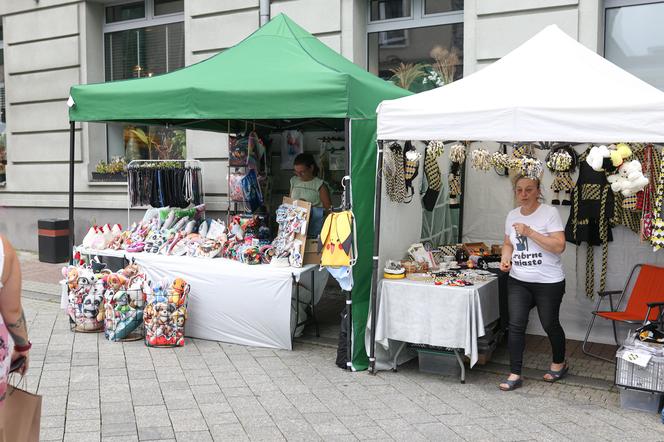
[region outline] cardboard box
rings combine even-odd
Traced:
[[[464,247],[469,255],[474,255],[483,256],[483,252],[489,254],[491,250],[489,246],[482,242],[478,242],[476,243],[464,243]]]
[[[318,245],[318,239],[307,239],[304,247],[303,264],[320,264],[321,260],[322,254],[318,252],[319,243]]]

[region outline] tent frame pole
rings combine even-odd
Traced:
[[[72,254],[75,241],[74,234],[74,181],[75,177],[74,172],[75,148],[75,122],[70,120],[70,139],[69,172],[69,188],[68,217],[69,239],[69,246],[70,254]],[[70,262],[73,256],[74,255],[70,256]]]
[[[344,145],[345,167],[345,177],[348,181],[344,195],[343,206],[344,210],[352,210],[351,203],[351,194],[352,189],[351,185],[350,172],[351,169],[350,164],[351,159],[350,152],[351,145],[350,134],[350,118],[344,118]],[[352,288],[351,290],[345,291],[346,315],[345,321],[347,321],[347,343],[346,366],[347,370],[352,371],[352,359],[353,353],[352,349],[353,335],[352,306]]]
[[[377,159],[375,185],[374,220],[374,233],[372,273],[371,294],[371,333],[370,344],[369,367],[370,373],[376,375],[376,370],[375,345],[377,305],[378,266],[379,262],[380,226],[381,203],[382,195],[382,178],[381,167],[383,160],[383,140],[379,140],[377,147]]]

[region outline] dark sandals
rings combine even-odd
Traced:
[[[518,378],[520,379],[511,380],[507,379],[499,385],[499,389],[503,391],[512,391],[522,386],[523,382],[522,378]],[[506,388],[501,385],[505,384],[509,386]]]
[[[562,369],[555,371],[557,370],[549,370],[544,374],[546,375],[547,374],[551,376],[551,378],[543,377],[543,380],[547,382],[552,383],[556,382],[564,377],[568,373],[569,367],[566,362]]]

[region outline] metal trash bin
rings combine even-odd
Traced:
[[[60,263],[69,261],[71,252],[69,249],[69,240],[70,236],[68,219],[48,218],[50,219],[42,219],[38,220],[38,240],[39,262]]]

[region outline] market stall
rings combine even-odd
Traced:
[[[378,125],[379,155],[383,154],[389,140],[473,140],[471,147],[498,151],[500,143],[530,142],[545,150],[558,143],[660,143],[664,141],[664,93],[624,71],[568,36],[555,26],[549,26],[522,45],[491,65],[458,81],[437,89],[400,99],[383,101],[378,108]],[[592,301],[586,297],[583,287],[584,273],[605,274],[607,290],[622,287],[633,262],[664,263],[664,257],[651,251],[650,244],[640,243],[638,237],[627,230],[616,228],[608,252],[608,269],[601,270],[599,260],[594,268],[586,269],[577,247],[568,246],[563,258],[568,287],[561,308],[561,316],[568,338],[582,340],[589,320]],[[466,181],[463,232],[465,241],[502,242],[504,234],[504,216],[512,208],[511,185],[505,176],[467,168],[468,176]],[[599,342],[611,342],[613,338],[608,325],[592,338]],[[568,218],[570,207],[560,206],[562,219]],[[375,250],[374,255],[384,257],[383,251]],[[543,333],[530,325],[530,332]],[[377,205],[378,221],[382,218]]]
[[[352,182],[346,206],[352,206],[357,226],[358,258],[353,270],[355,282],[352,293],[353,342],[363,342],[368,310],[372,239],[372,204],[351,205],[353,201],[370,201],[374,193],[375,161],[375,110],[377,103],[384,99],[402,97],[409,93],[370,74],[338,54],[282,14],[237,45],[207,60],[171,73],[149,78],[110,83],[74,86],[70,93],[71,150],[70,165],[70,231],[73,231],[74,191],[74,131],[76,122],[126,122],[138,124],[166,125],[179,128],[223,132],[238,132],[249,126],[281,131],[294,128],[333,128],[345,131],[346,171]],[[353,345],[353,369],[363,369],[368,366],[364,345]]]
[[[297,298],[301,279],[310,288],[313,272],[318,271],[318,265],[306,265],[302,267],[249,266],[242,263],[223,259],[201,259],[183,256],[165,256],[153,254],[106,250],[101,251],[79,248],[81,254],[120,257],[134,262],[141,267],[152,281],[161,281],[173,275],[178,275],[188,281],[192,289],[189,293],[188,320],[185,334],[190,337],[254,346],[284,349],[292,349],[292,333],[295,328],[296,317],[291,315],[291,297],[295,290]]]

